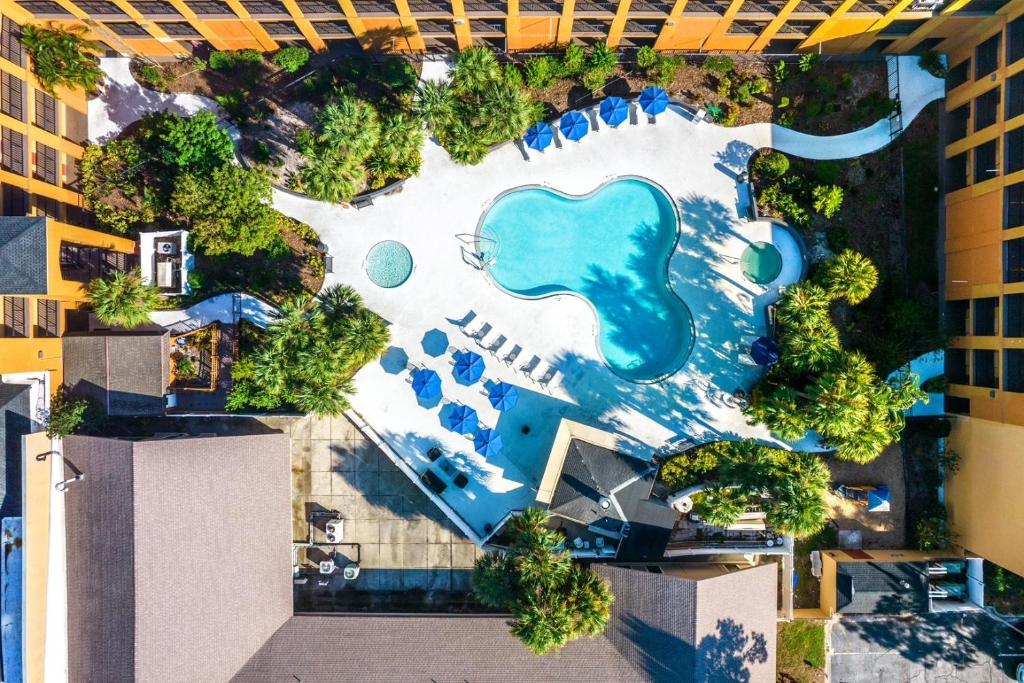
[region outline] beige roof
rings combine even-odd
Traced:
[[[72,485],[66,494],[69,606],[69,680],[94,681],[227,681],[292,614],[289,440],[283,433],[262,435],[133,442],[76,435],[65,440],[64,452],[70,466],[81,470],[86,478]]]

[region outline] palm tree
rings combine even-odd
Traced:
[[[435,133],[453,123],[455,116],[455,94],[450,84],[443,81],[426,81],[418,88],[415,105],[416,111],[419,115]]]
[[[514,578],[514,568],[509,557],[504,552],[492,552],[481,556],[475,564],[471,577],[471,587],[477,599],[486,606],[499,609],[506,609],[515,593]]]
[[[527,94],[520,88],[499,81],[488,88],[483,97],[480,116],[484,123],[484,130],[488,139],[493,142],[512,140],[520,137],[533,122],[534,109]]]
[[[828,306],[829,298],[825,290],[817,284],[810,282],[805,282],[787,288],[780,300],[777,307],[777,319],[782,326],[792,326],[811,325],[813,320],[828,320],[829,312]],[[824,325],[813,325],[818,328]]]
[[[878,270],[866,256],[851,249],[847,249],[822,265],[816,276],[831,298],[844,298],[851,304],[855,305],[865,300],[878,284]]]
[[[483,139],[482,133],[461,119],[456,121],[442,132],[440,136],[440,141],[453,160],[460,164],[467,165],[474,165],[485,159],[489,149]]]
[[[316,140],[330,152],[335,152],[345,161],[352,163],[362,162],[372,152],[380,137],[380,123],[375,109],[367,103],[347,95],[341,94],[319,111],[316,118],[317,129]]]
[[[788,478],[779,482],[773,489],[771,502],[767,509],[766,522],[775,530],[801,538],[806,537],[818,532],[827,524],[829,510],[825,497],[827,485],[823,487],[813,486],[798,478]]]
[[[838,331],[831,321],[827,321],[821,326],[803,325],[786,329],[779,339],[782,360],[784,365],[804,372],[817,372],[831,364],[842,349]]]
[[[149,315],[158,305],[160,298],[158,290],[154,287],[143,284],[140,271],[135,269],[127,272],[118,271],[108,278],[98,278],[91,281],[88,287],[88,297],[96,316],[104,323],[121,327],[133,328],[149,322]]]
[[[576,622],[575,632],[582,635],[591,636],[598,635],[604,631],[610,620],[610,612],[614,597],[607,582],[590,570],[574,564],[568,578],[568,596],[567,605],[574,614]]]
[[[480,46],[474,46],[462,51],[457,58],[454,70],[453,84],[456,90],[462,93],[469,94],[479,93],[489,85],[501,79],[502,75],[500,66],[494,54],[487,48]]]
[[[344,284],[337,284],[326,288],[317,295],[317,304],[326,316],[329,322],[337,322],[352,315],[364,306],[361,295],[352,287]]]
[[[95,92],[105,76],[95,57],[104,51],[99,43],[85,38],[86,28],[81,26],[58,27],[54,25],[44,27],[28,24],[22,28],[22,43],[31,58],[33,70],[43,88],[52,94],[57,86],[71,89],[82,88],[88,93]]]
[[[808,428],[807,419],[805,415],[797,393],[793,388],[786,386],[778,386],[768,392],[760,391],[755,391],[751,402],[746,412],[755,422],[763,423],[778,437],[785,440],[795,440],[803,437]]]
[[[722,527],[727,527],[734,523],[746,510],[748,506],[747,496],[734,487],[722,486],[715,486],[705,489],[699,507],[702,518],[711,525]]]
[[[354,392],[354,386],[350,378],[341,378],[328,376],[319,381],[306,382],[298,386],[294,392],[293,398],[295,406],[305,413],[312,413],[322,416],[337,416],[350,407],[347,396]]]
[[[363,307],[340,322],[341,348],[347,359],[347,366],[354,370],[360,368],[380,356],[390,343],[390,333],[385,320],[375,313]]]
[[[327,155],[312,158],[300,168],[293,184],[294,189],[319,200],[335,203],[351,201],[365,186],[365,169],[358,163],[348,163]]]

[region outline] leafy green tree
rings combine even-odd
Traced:
[[[870,260],[862,254],[851,249],[847,249],[821,265],[815,277],[831,298],[844,298],[851,304],[855,305],[867,299],[878,283],[878,270]]]
[[[813,188],[812,193],[813,205],[815,210],[822,214],[827,218],[831,219],[838,213],[842,206],[844,195],[842,188],[837,185],[818,185]]]
[[[171,115],[166,116],[159,134],[160,143],[159,148],[165,162],[178,173],[208,174],[215,168],[231,161],[234,155],[233,143],[227,132],[218,126],[217,117],[210,111],[201,111],[190,117]]]
[[[52,94],[57,86],[73,90],[80,88],[89,93],[96,92],[105,77],[95,57],[104,51],[100,44],[85,38],[86,28],[78,26],[58,27],[53,25],[46,27],[28,24],[22,28],[22,43],[32,61],[32,69],[44,89]]]
[[[390,179],[403,178],[415,175],[419,170],[422,163],[421,150],[424,140],[422,124],[417,118],[405,113],[398,113],[384,119],[381,124],[380,137],[376,147],[367,161],[366,166],[370,176],[370,188],[375,189],[383,186]]]
[[[716,449],[712,445],[694,449],[682,454],[673,457],[662,465],[659,476],[669,490],[677,491],[697,483],[701,477],[715,470],[718,465],[718,457]]]
[[[502,79],[501,67],[491,49],[481,46],[475,46],[466,49],[459,53],[453,72],[453,86],[457,92],[468,94],[481,93],[484,89]]]
[[[88,298],[94,313],[104,323],[120,327],[133,328],[149,322],[149,315],[156,307],[159,301],[159,294],[157,288],[143,284],[140,271],[137,269],[127,272],[118,271],[106,278],[96,278],[88,284]]]
[[[272,58],[273,63],[285,71],[291,73],[296,72],[308,63],[310,56],[309,50],[303,46],[289,46],[278,51]]]
[[[69,397],[64,386],[60,386],[51,398],[49,412],[45,420],[46,436],[51,439],[65,437],[76,432],[84,422],[89,405],[87,401],[80,399],[76,400]]]
[[[149,157],[135,140],[130,138],[118,138],[104,145],[88,145],[80,162],[80,178],[86,207],[93,211],[99,225],[109,230],[123,234],[155,219],[156,213],[156,202],[151,193],[147,193],[143,171]]]
[[[607,583],[589,569],[576,565],[564,548],[564,536],[546,526],[548,515],[537,508],[530,508],[508,521],[505,534],[509,541],[508,550],[485,554],[477,560],[471,579],[474,594],[484,605],[512,612],[514,619],[511,631],[531,652],[544,654],[558,650],[577,637],[598,635],[607,627],[613,596]]]
[[[250,256],[258,250],[269,248],[280,236],[278,213],[271,206],[271,185],[269,177],[265,172],[232,164],[224,164],[205,176],[185,174],[178,179],[171,198],[171,208],[188,226],[197,248],[210,255],[234,253]]]

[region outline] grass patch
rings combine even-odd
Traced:
[[[818,533],[805,539],[798,539],[794,546],[794,568],[798,577],[798,583],[795,590],[794,601],[794,607],[799,609],[806,608],[818,608],[820,603],[820,580],[812,575],[811,568],[810,553],[815,550],[819,550],[837,547],[837,531],[832,525],[828,525]]]
[[[796,621],[778,625],[777,668],[779,681],[807,682],[823,680],[826,654],[825,641],[825,622]]]

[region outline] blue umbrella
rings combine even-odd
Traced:
[[[775,339],[768,337],[760,337],[752,343],[750,350],[750,355],[757,364],[767,366],[773,365],[779,361],[780,355],[780,350],[778,344]]]
[[[651,86],[644,89],[639,96],[639,103],[644,112],[650,116],[654,116],[665,111],[669,102],[666,91],[657,87]]]
[[[561,118],[559,127],[561,132],[568,140],[577,141],[581,140],[589,131],[589,123],[584,115],[576,111],[570,111]]]
[[[420,368],[413,372],[412,387],[418,398],[423,399],[432,399],[441,396],[441,380],[437,373],[433,370]]]
[[[469,434],[475,432],[478,426],[478,417],[475,410],[467,406],[455,404],[449,404],[450,409],[445,412],[442,419],[445,426],[452,431],[461,434]]]
[[[890,500],[891,502],[890,492],[887,486],[881,485],[874,489],[867,492],[867,508],[869,512],[877,512],[890,511]]]
[[[623,98],[616,96],[611,96],[601,102],[599,113],[602,119],[610,126],[617,126],[624,122],[628,117],[629,111],[629,106]]]
[[[502,441],[501,436],[494,430],[489,428],[485,428],[478,431],[474,439],[474,447],[477,453],[486,457],[497,455],[502,450]]]
[[[538,122],[528,128],[524,137],[527,146],[538,151],[543,151],[546,147],[550,145],[553,139],[553,131],[550,125],[544,122]]]
[[[491,387],[488,397],[492,406],[498,410],[502,411],[514,408],[517,403],[519,395],[516,387],[510,384],[503,382],[499,382]]]
[[[454,365],[454,372],[456,379],[462,383],[468,384],[472,384],[479,380],[482,376],[485,368],[483,359],[476,353],[467,351],[459,354]]]

